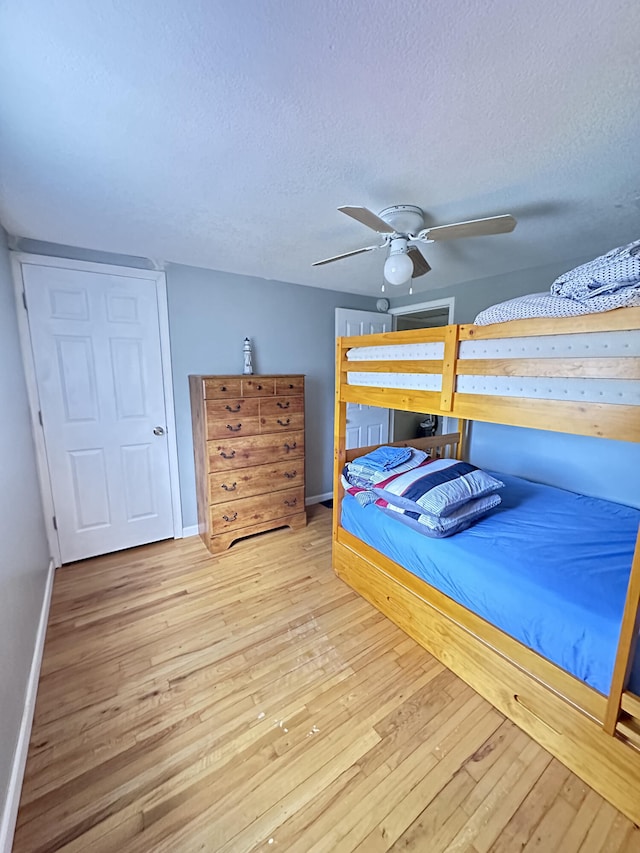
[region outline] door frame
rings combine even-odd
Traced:
[[[400,315],[406,315],[415,313],[419,313],[426,310],[435,310],[447,307],[448,311],[448,324],[453,324],[455,297],[447,297],[436,300],[421,303],[407,304],[395,307],[389,308],[387,313],[391,314],[394,318],[393,323],[395,331],[396,326],[396,322],[395,318]]]
[[[455,297],[444,297],[440,299],[419,303],[406,304],[395,307],[389,308],[387,313],[392,315],[393,330],[395,331],[397,327],[396,317],[403,315],[409,315],[415,313],[420,313],[426,310],[436,310],[444,308],[448,308],[448,325],[453,323],[455,303]],[[442,430],[447,433],[452,432],[457,428],[457,420],[446,416],[443,419]],[[390,412],[390,441],[395,440],[395,413],[392,409]]]
[[[62,565],[59,541],[54,524],[54,504],[43,427],[39,418],[40,407],[27,306],[22,275],[22,264],[28,264],[63,268],[149,280],[155,283],[157,299],[162,372],[167,425],[167,441],[174,539],[183,537],[175,414],[171,362],[166,276],[163,271],[151,270],[10,251],[19,335],[29,406],[46,533],[51,555],[56,569]]]

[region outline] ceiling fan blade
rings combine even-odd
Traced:
[[[407,253],[413,263],[414,270],[412,274],[412,278],[417,278],[429,272],[431,268],[418,247],[411,247]]]
[[[312,263],[313,266],[321,265],[333,262],[345,258],[378,249],[384,246],[375,245],[362,248],[334,256]]]
[[[423,239],[437,241],[466,237],[490,235],[510,232],[516,227],[516,219],[510,215],[501,215],[493,217],[473,220],[425,229],[419,234]]]
[[[342,206],[337,209],[368,227],[379,233],[394,233],[394,228],[374,213],[366,208],[358,206]]]

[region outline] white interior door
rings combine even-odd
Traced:
[[[378,444],[383,444],[389,440],[389,409],[348,403],[346,409],[346,448],[348,449]],[[336,337],[372,334],[391,331],[392,318],[389,314],[341,308],[336,308]]]
[[[156,280],[148,278],[65,267],[63,260],[59,266],[21,263],[32,350],[61,559],[63,563],[171,537],[174,531],[167,429]]]

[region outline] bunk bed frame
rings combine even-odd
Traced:
[[[570,402],[565,400],[459,393],[458,376],[581,378],[602,380],[640,380],[640,356],[557,358],[460,358],[460,342],[640,330],[640,307],[578,317],[521,320],[489,326],[461,325],[342,338],[337,341],[334,472],[333,563],[335,573],[634,822],[640,825],[640,697],[625,690],[640,628],[640,531],[636,543],[609,695],[603,695],[423,581],[342,528],[340,518],[343,491],[339,477],[346,462],[376,447],[346,450],[347,403],[353,403],[414,412],[433,413],[458,419],[458,433],[395,443],[430,449],[433,455],[464,458],[469,422],[475,420],[640,442],[640,404]],[[439,343],[442,359],[376,357],[375,351],[366,360],[348,361],[351,348],[394,346]],[[438,391],[349,383],[349,375],[440,374]]]

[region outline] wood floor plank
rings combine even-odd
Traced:
[[[242,784],[237,784],[228,799],[233,800],[218,820],[210,810],[211,791],[207,786],[182,804],[179,813],[174,808],[167,820],[161,821],[147,833],[147,838],[155,844],[154,849],[161,849],[162,839],[169,829],[173,844],[188,842],[174,826],[176,819],[181,823],[189,817],[189,826],[185,833],[190,836],[201,831],[202,825],[215,830],[218,841],[225,841],[227,831],[239,830],[238,808],[242,814],[248,809],[247,800],[257,790],[263,802],[265,789],[270,797],[278,800],[286,795],[298,778],[301,783],[312,773],[330,759],[333,753],[345,750],[350,742],[359,738],[374,736],[369,748],[380,739],[373,727],[374,721],[401,700],[396,685],[380,681],[368,696],[362,695],[359,704],[351,705],[337,716],[334,710],[332,720],[317,717],[319,734],[306,737],[315,729],[306,725],[286,733],[294,741],[287,756],[250,775]],[[428,677],[426,673],[414,682],[417,690]],[[358,711],[365,712],[372,704],[375,709],[371,713],[358,716]],[[217,803],[216,811],[225,803],[225,797]],[[224,784],[228,782],[226,775],[221,779]],[[407,691],[414,686],[407,683]]]
[[[427,849],[433,853],[445,848],[458,832],[469,816],[458,806],[475,787],[475,780],[468,774],[466,766],[455,773],[448,783],[395,842],[390,849],[394,851],[414,851],[418,853]]]
[[[634,825],[629,825],[629,821],[622,815],[618,813],[615,818],[608,833],[604,843],[601,847],[599,853],[619,853],[623,850],[628,851],[632,849],[637,853],[640,851],[640,828]]]
[[[530,740],[498,782],[487,795],[449,846],[450,853],[461,853],[471,846],[479,853],[488,851],[508,823],[510,819],[542,773],[551,759],[550,755],[535,743]]]
[[[498,712],[491,708],[478,717],[469,717],[467,731],[460,727],[458,744],[432,767],[426,761],[415,767],[412,754],[394,769],[381,788],[381,797],[375,810],[371,810],[353,827],[345,838],[346,849],[368,853],[387,850],[413,822],[420,813],[425,803],[429,803],[450,780],[468,757],[500,724],[503,718]]]
[[[639,831],[473,691],[345,585],[331,572],[330,510],[310,506],[308,528],[278,530],[237,542],[224,555],[210,556],[198,538],[159,543],[74,564],[56,573],[39,689],[14,845],[14,853],[188,853],[197,850],[225,853],[285,850],[289,853],[381,853],[388,850],[475,853],[565,849],[602,853],[640,853]]]
[[[562,838],[561,845],[562,853],[575,853],[579,851],[589,831],[597,813],[601,801],[597,794],[593,791],[589,790],[577,811],[573,808],[573,812],[575,816]]]
[[[562,798],[557,798],[541,820],[532,836],[523,849],[523,853],[553,853],[557,850],[564,850],[563,837],[567,829],[574,820],[576,814],[574,809]]]
[[[584,841],[580,849],[582,853],[600,853],[606,842],[618,813],[616,809],[607,802],[601,801],[597,812]]]
[[[555,801],[567,787],[566,783],[569,777],[577,780],[577,777],[555,759],[552,759],[523,801],[504,828],[496,841],[490,849],[492,853],[511,853],[515,850],[521,850],[527,843],[540,821]]]

